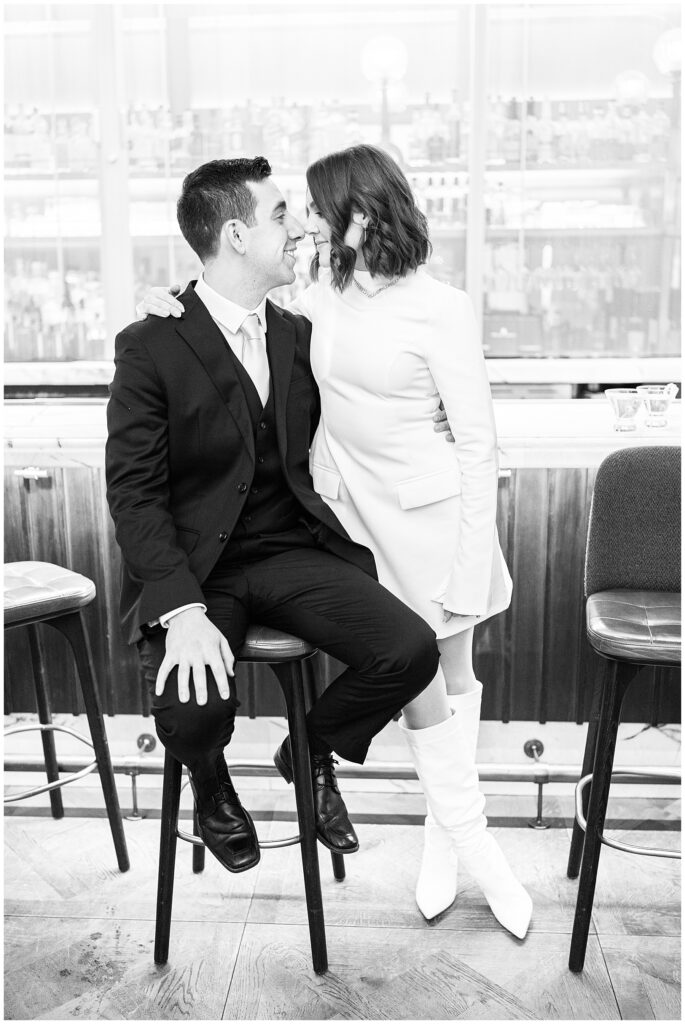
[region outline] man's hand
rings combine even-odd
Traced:
[[[167,678],[174,666],[178,666],[178,695],[181,702],[188,702],[190,698],[190,675],[191,671],[197,704],[202,705],[207,703],[206,665],[212,670],[221,698],[228,699],[230,695],[228,676],[234,677],[234,658],[227,640],[223,635],[210,621],[201,608],[191,608],[174,615],[169,624],[166,641],[166,653],[157,676],[155,690],[156,696],[162,696]]]
[[[154,286],[149,289],[136,307],[136,312],[138,319],[143,320],[149,314],[161,317],[173,316],[179,318],[184,311],[184,306],[174,297],[182,292],[180,286],[174,285],[169,288]]]
[[[439,432],[446,432],[445,440],[448,442],[454,443],[454,437],[451,431],[451,429],[442,401],[440,401],[438,408],[433,416],[434,424],[434,431]]]

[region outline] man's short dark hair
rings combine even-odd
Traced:
[[[203,164],[187,175],[183,182],[182,191],[177,203],[177,218],[183,236],[203,263],[217,255],[221,230],[226,221],[237,219],[250,226],[254,226],[256,205],[253,193],[247,186],[247,182],[258,182],[271,175],[271,166],[264,157],[258,156],[251,159],[244,158],[216,160]]]

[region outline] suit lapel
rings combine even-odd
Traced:
[[[267,333],[267,349],[271,374],[271,386],[274,397],[274,412],[276,424],[278,444],[281,457],[284,462],[287,448],[286,407],[294,359],[296,335],[295,328],[271,302],[267,300],[266,311]]]
[[[176,326],[177,331],[194,352],[204,368],[239,430],[250,453],[254,458],[254,439],[252,426],[245,396],[224,337],[204,305],[197,296],[191,284],[179,298],[186,310]]]

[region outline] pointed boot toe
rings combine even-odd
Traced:
[[[431,920],[448,909],[455,900],[457,893],[457,861],[453,850],[450,836],[428,816],[425,823],[424,838],[424,847],[420,871],[416,886],[415,897],[418,908],[426,920]]]
[[[501,925],[518,938],[523,939],[527,932],[532,915],[533,905],[531,897],[515,876],[496,840],[490,833],[485,832],[476,848],[463,854],[460,859],[464,868],[479,885],[494,915]]]

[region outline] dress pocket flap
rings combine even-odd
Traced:
[[[461,485],[459,468],[455,466],[450,469],[398,482],[396,486],[400,505],[404,509],[409,509],[437,502],[461,493]]]
[[[335,501],[338,497],[341,478],[337,472],[328,468],[313,463],[312,470],[312,477],[314,489],[318,494]]]

